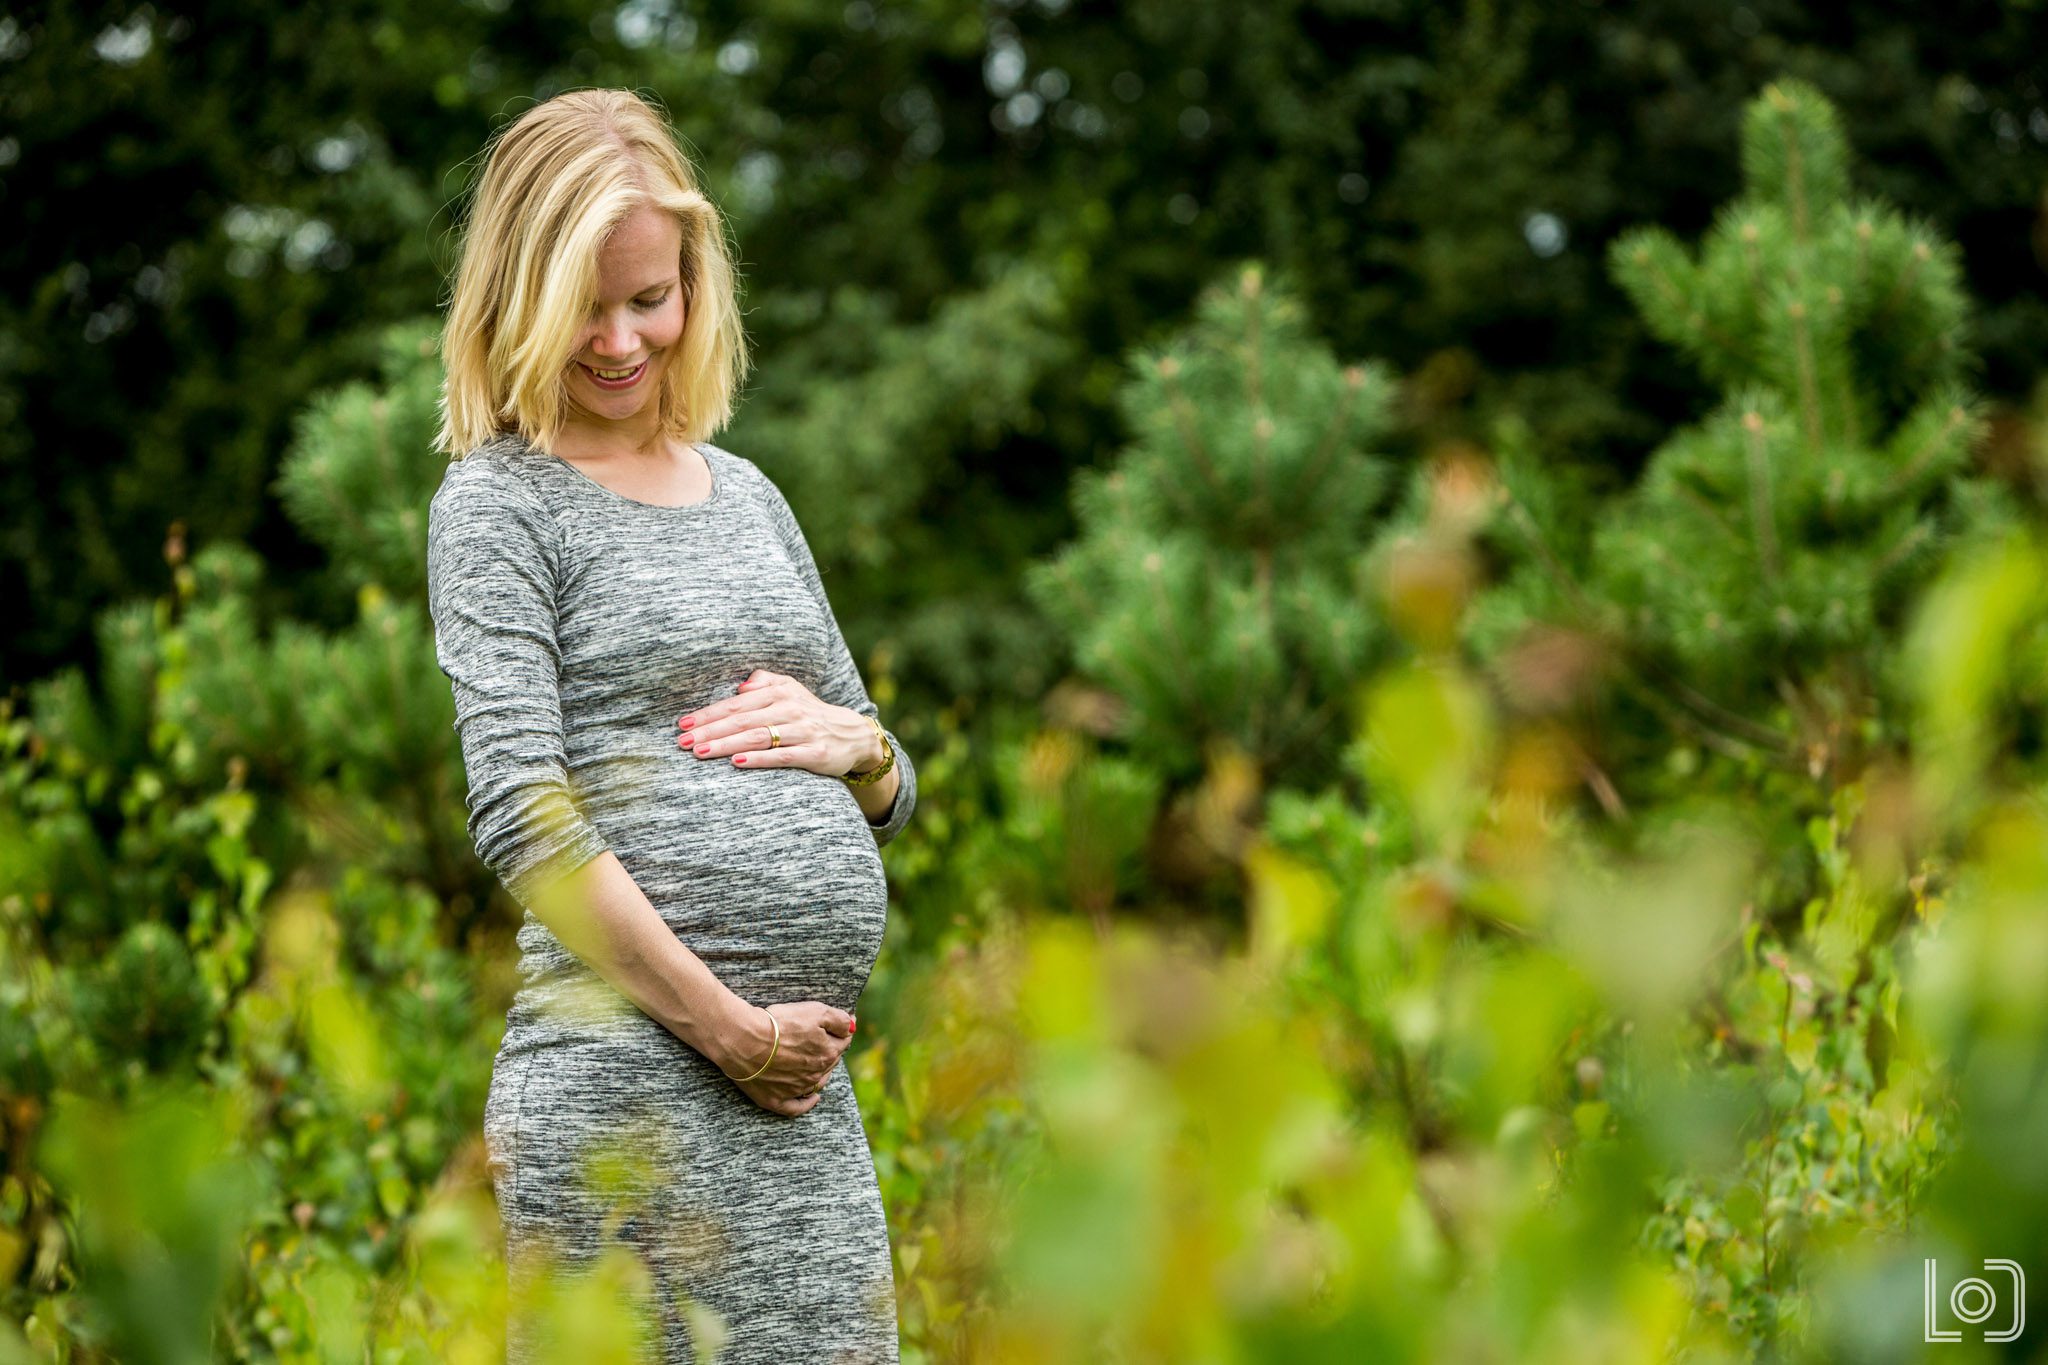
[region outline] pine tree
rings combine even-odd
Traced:
[[[1075,479],[1077,541],[1026,578],[1033,599],[1071,634],[1081,672],[1113,689],[1124,706],[1120,738],[1172,778],[1199,773],[1212,742],[1234,746],[1272,779],[1327,780],[1327,765],[1346,736],[1341,723],[1349,686],[1365,675],[1385,636],[1374,614],[1359,609],[1368,598],[1363,551],[1388,470],[1368,449],[1386,426],[1392,380],[1378,364],[1343,366],[1307,333],[1302,308],[1283,291],[1267,288],[1259,265],[1239,271],[1236,289],[1212,288],[1200,300],[1194,325],[1161,349],[1140,354],[1120,401],[1133,442],[1109,470],[1085,470]]]
[[[175,586],[167,600],[111,608],[100,621],[103,662],[96,690],[78,669],[66,669],[31,688],[31,711],[39,738],[66,766],[99,771],[107,783],[135,765],[159,764],[165,780],[182,792],[231,786],[290,801],[314,857],[407,875],[424,871],[446,894],[489,887],[480,866],[464,856],[461,762],[447,687],[434,662],[432,629],[424,601],[425,510],[445,465],[430,449],[438,381],[430,328],[408,323],[386,333],[382,382],[348,385],[317,400],[301,418],[277,486],[301,528],[328,550],[339,585],[354,592],[355,619],[332,631],[269,611],[265,563],[243,543],[222,540],[188,555],[181,531],[167,545]],[[71,904],[73,916],[122,920],[179,905],[178,867],[103,874]]]
[[[432,452],[442,372],[436,357],[439,323],[425,318],[389,328],[382,339],[380,383],[351,383],[318,395],[294,421],[294,443],[273,486],[294,521],[327,552],[332,573],[351,591],[373,584],[393,593],[424,597],[426,510],[445,466]]]
[[[1569,622],[1603,640],[1635,696],[1687,733],[1731,754],[1764,755],[1817,774],[1860,748],[1858,727],[1889,689],[1889,658],[1907,596],[1958,537],[2010,517],[2010,499],[1966,466],[1985,423],[1967,382],[1966,301],[1954,246],[1850,188],[1847,150],[1833,108],[1812,88],[1789,79],[1769,87],[1746,110],[1742,148],[1745,192],[1723,210],[1695,256],[1660,226],[1636,228],[1610,245],[1610,270],[1658,336],[1683,351],[1727,396],[1703,421],[1676,433],[1655,452],[1637,486],[1601,511],[1583,543],[1583,567],[1571,570],[1568,533],[1540,511],[1570,500],[1525,461],[1505,462],[1513,526],[1530,560],[1476,616],[1478,634],[1491,646],[1533,619]]]

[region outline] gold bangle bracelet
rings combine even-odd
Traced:
[[[741,1081],[751,1080],[763,1073],[771,1063],[779,1046],[779,1019],[769,1011],[774,1031],[773,1040],[768,1057],[757,1071],[746,1077],[732,1077],[727,1073],[730,1079]]]
[[[882,744],[884,759],[874,768],[865,773],[848,772],[842,775],[842,780],[853,786],[865,786],[877,781],[893,767],[894,753],[885,731],[876,717],[868,716],[869,720]]]

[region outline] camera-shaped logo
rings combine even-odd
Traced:
[[[1987,1279],[1972,1277],[1959,1280],[1947,1294],[1947,1307],[1957,1321],[1974,1327],[1986,1323],[1997,1314],[2001,1325],[1984,1333],[1984,1342],[2004,1342],[2018,1339],[2025,1324],[2025,1278],[2023,1268],[2014,1260],[1988,1257],[1983,1263],[1986,1274],[2001,1272],[2010,1279],[2009,1310],[1999,1313],[1999,1293]],[[1962,1330],[1939,1328],[1941,1302],[1936,1259],[1925,1260],[1924,1322],[1926,1343],[1962,1341]]]

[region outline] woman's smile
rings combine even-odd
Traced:
[[[577,362],[594,384],[600,388],[613,391],[629,389],[638,383],[645,374],[648,362],[644,360],[635,366],[621,369],[601,369],[581,362]]]

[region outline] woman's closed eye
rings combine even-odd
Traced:
[[[646,299],[636,300],[636,306],[644,310],[651,310],[660,306],[664,303],[669,296],[669,291],[665,291],[651,300]]]

